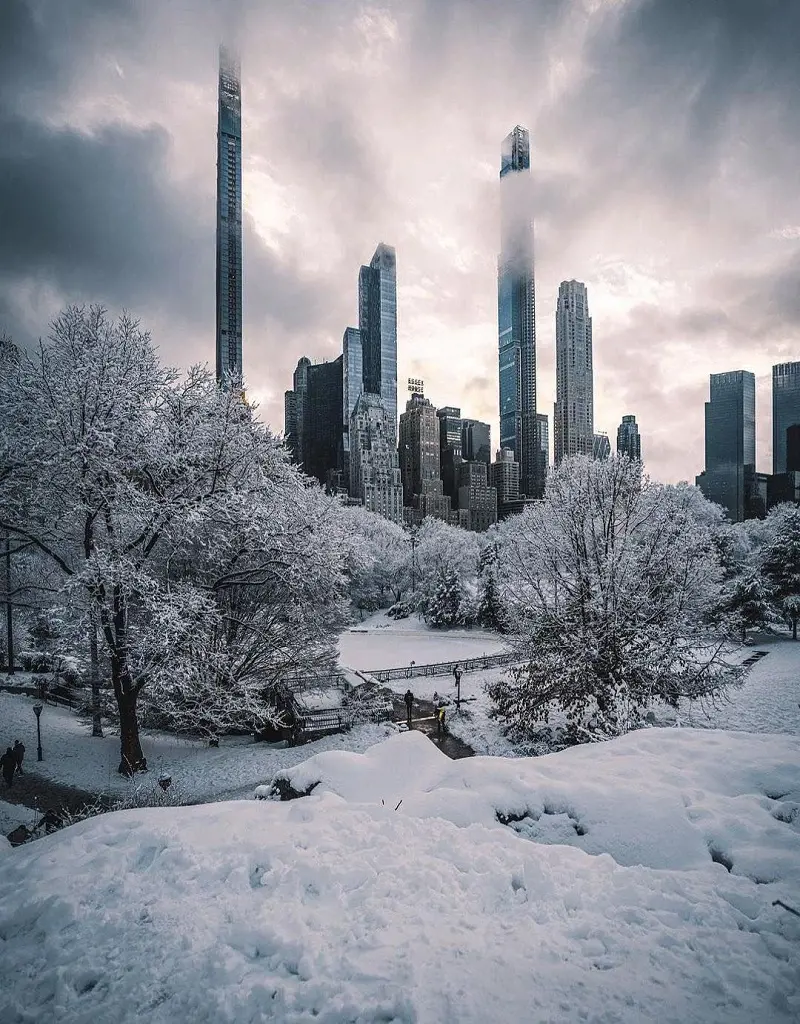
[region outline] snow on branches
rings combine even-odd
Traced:
[[[641,464],[623,457],[597,461],[579,457],[565,460],[550,476],[543,502],[504,523],[498,531],[499,577],[504,583],[509,630],[526,663],[489,689],[498,713],[519,734],[532,733],[556,709],[567,713],[574,738],[586,738],[587,730],[604,735],[622,732],[636,724],[655,700],[676,704],[680,698],[714,697],[739,676],[739,670],[726,662],[727,635],[712,619],[721,596],[722,576],[713,540],[720,513],[692,487],[658,485],[643,475]]]
[[[161,367],[148,334],[129,316],[111,320],[103,309],[70,307],[52,323],[50,337],[31,357],[19,352],[5,360],[0,386],[0,417],[5,429],[0,455],[0,527],[31,546],[59,572],[61,595],[97,627],[119,717],[121,741],[120,771],[128,774],[146,767],[138,737],[138,705],[141,692],[146,712],[177,727],[206,731],[258,725],[271,689],[281,675],[331,661],[343,612],[343,580],[331,505],[288,464],[285,450],[235,388],[220,388],[206,367],[193,367],[185,377]]]

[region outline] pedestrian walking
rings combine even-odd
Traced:
[[[16,758],[13,749],[9,746],[4,754],[0,758],[0,767],[7,787],[12,787],[14,775],[16,768]]]
[[[437,736],[441,736],[445,734],[445,706],[439,706],[436,713],[437,721]]]
[[[13,752],[15,758],[17,774],[22,774],[22,768],[23,760],[26,748],[18,739],[14,741]]]
[[[412,712],[414,696],[409,687],[404,696],[407,712],[407,725],[408,729],[412,729]]]

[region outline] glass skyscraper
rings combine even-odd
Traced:
[[[800,423],[800,362],[790,362],[772,366],[773,439],[773,474],[786,473],[790,468],[787,459],[787,430]]]
[[[630,459],[641,460],[641,441],[635,415],[624,415],[617,431],[617,455],[627,455]]]
[[[392,423],[395,439],[397,428],[397,314],[396,255],[393,247],[380,243],[377,248],[369,266],[362,266],[359,275],[359,326],[362,342],[364,392],[381,396],[386,411]]]
[[[556,400],[554,412],[554,456],[556,466],[566,457],[581,454],[592,457],[594,452],[593,386],[592,323],[589,313],[587,289],[583,283],[573,280],[562,282],[559,288],[556,312]]]
[[[342,470],[346,478],[349,478],[350,423],[358,398],[363,390],[363,356],[361,332],[357,328],[347,327],[343,336],[343,409],[343,442],[342,446],[343,458]]]
[[[241,155],[241,100],[240,67],[238,59],[224,47],[220,47],[219,56],[217,186],[216,314],[216,380],[239,379],[242,374],[242,178]]]
[[[520,464],[521,488],[527,496],[540,497],[545,485],[540,471],[541,461],[538,455],[536,415],[536,353],[533,224],[530,173],[530,132],[517,125],[503,142],[501,153],[500,186],[501,212],[501,251],[498,262],[499,400],[500,428],[500,447],[512,450],[516,461]]]
[[[755,376],[750,371],[732,371],[710,375],[710,401],[705,404],[705,471],[696,480],[706,497],[724,507],[732,521],[739,522],[754,514],[756,476],[755,471]]]

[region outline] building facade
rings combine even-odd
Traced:
[[[238,59],[224,47],[220,47],[219,56],[217,158],[216,283],[216,375],[219,382],[240,380],[242,375],[242,160],[240,67]]]
[[[464,461],[482,461],[488,466],[491,462],[491,429],[488,423],[472,419],[462,419],[461,454]]]
[[[592,322],[589,313],[587,289],[583,283],[573,280],[560,283],[556,310],[556,399],[554,411],[554,424],[555,464],[559,465],[565,457],[581,454],[592,457],[594,449],[592,331]]]
[[[460,409],[456,407],[442,407],[437,410],[437,416],[439,420],[440,440],[440,470],[444,493],[454,502],[457,498],[457,468],[462,459],[461,442],[461,434],[462,422]]]
[[[469,512],[469,529],[480,532],[497,522],[497,492],[495,487],[488,484],[487,465],[482,461],[464,462],[459,465],[458,480],[458,513]]]
[[[787,431],[792,427],[800,425],[800,362],[790,362],[772,366],[773,443],[773,474],[781,474],[789,471],[787,444]]]
[[[357,328],[347,327],[343,336],[342,366],[343,378],[342,429],[342,469],[345,479],[349,479],[349,461],[350,443],[349,434],[351,418],[358,398],[363,390],[363,353],[361,332]]]
[[[403,491],[397,450],[394,437],[394,424],[380,397],[373,394],[362,393],[357,400],[350,426],[350,497],[360,499],[366,508],[399,524],[403,524]]]
[[[724,373],[710,375],[710,401],[705,404],[705,470],[696,481],[707,498],[723,506],[732,521],[738,522],[755,515],[754,503],[757,499],[755,473],[755,375],[748,371],[731,371]]]
[[[497,495],[498,516],[502,517],[505,507],[514,502],[518,502],[520,498],[520,480],[519,465],[514,459],[514,452],[509,449],[502,449],[497,451],[495,460],[491,465],[489,471],[489,483],[495,488]]]
[[[624,415],[617,431],[617,455],[627,455],[630,459],[641,460],[641,441],[635,415]]]
[[[537,413],[536,417],[537,433],[537,456],[538,464],[537,477],[542,483],[542,497],[543,495],[550,464],[549,449],[550,445],[549,430],[549,419],[547,415],[543,413]]]
[[[293,461],[298,465],[302,465],[304,461],[303,450],[303,441],[304,423],[308,382],[308,370],[311,365],[310,360],[306,357],[300,357],[293,375],[293,390],[285,392],[285,440]]]
[[[409,398],[405,411],[400,417],[398,446],[405,504],[411,507],[414,497],[426,493],[443,495],[440,474],[440,424],[435,407],[421,393],[414,393]]]
[[[359,275],[359,327],[362,342],[364,391],[380,396],[393,425],[393,434],[396,439],[397,423],[397,314],[396,255],[393,247],[380,243],[377,247],[369,266],[362,266]]]
[[[603,432],[598,432],[593,434],[593,458],[597,460],[604,460],[610,458],[611,454],[611,446],[609,438],[607,434]]]
[[[303,407],[303,466],[305,473],[316,478],[324,485],[328,484],[331,475],[341,467],[342,459],[343,357],[339,356],[336,360],[308,365],[307,370],[307,387]]]
[[[498,262],[499,411],[500,423],[500,447],[512,450],[521,470],[521,487],[527,494],[541,496],[545,482],[539,478],[536,433],[536,347],[533,216],[530,170],[530,135],[525,128],[517,125],[502,143],[500,172],[501,250]]]

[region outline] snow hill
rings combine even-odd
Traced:
[[[213,1022],[287,1021],[487,1024],[494,1021],[693,1022],[795,1021],[800,1013],[800,921],[772,900],[798,905],[800,893],[800,740],[794,737],[686,730],[648,730],[612,742],[528,760],[476,758],[452,763],[418,733],[397,735],[361,754],[325,752],[283,774],[298,790],[317,784],[312,796],[290,802],[257,801],[118,812],[100,816],[16,850],[0,851],[0,1021]]]

